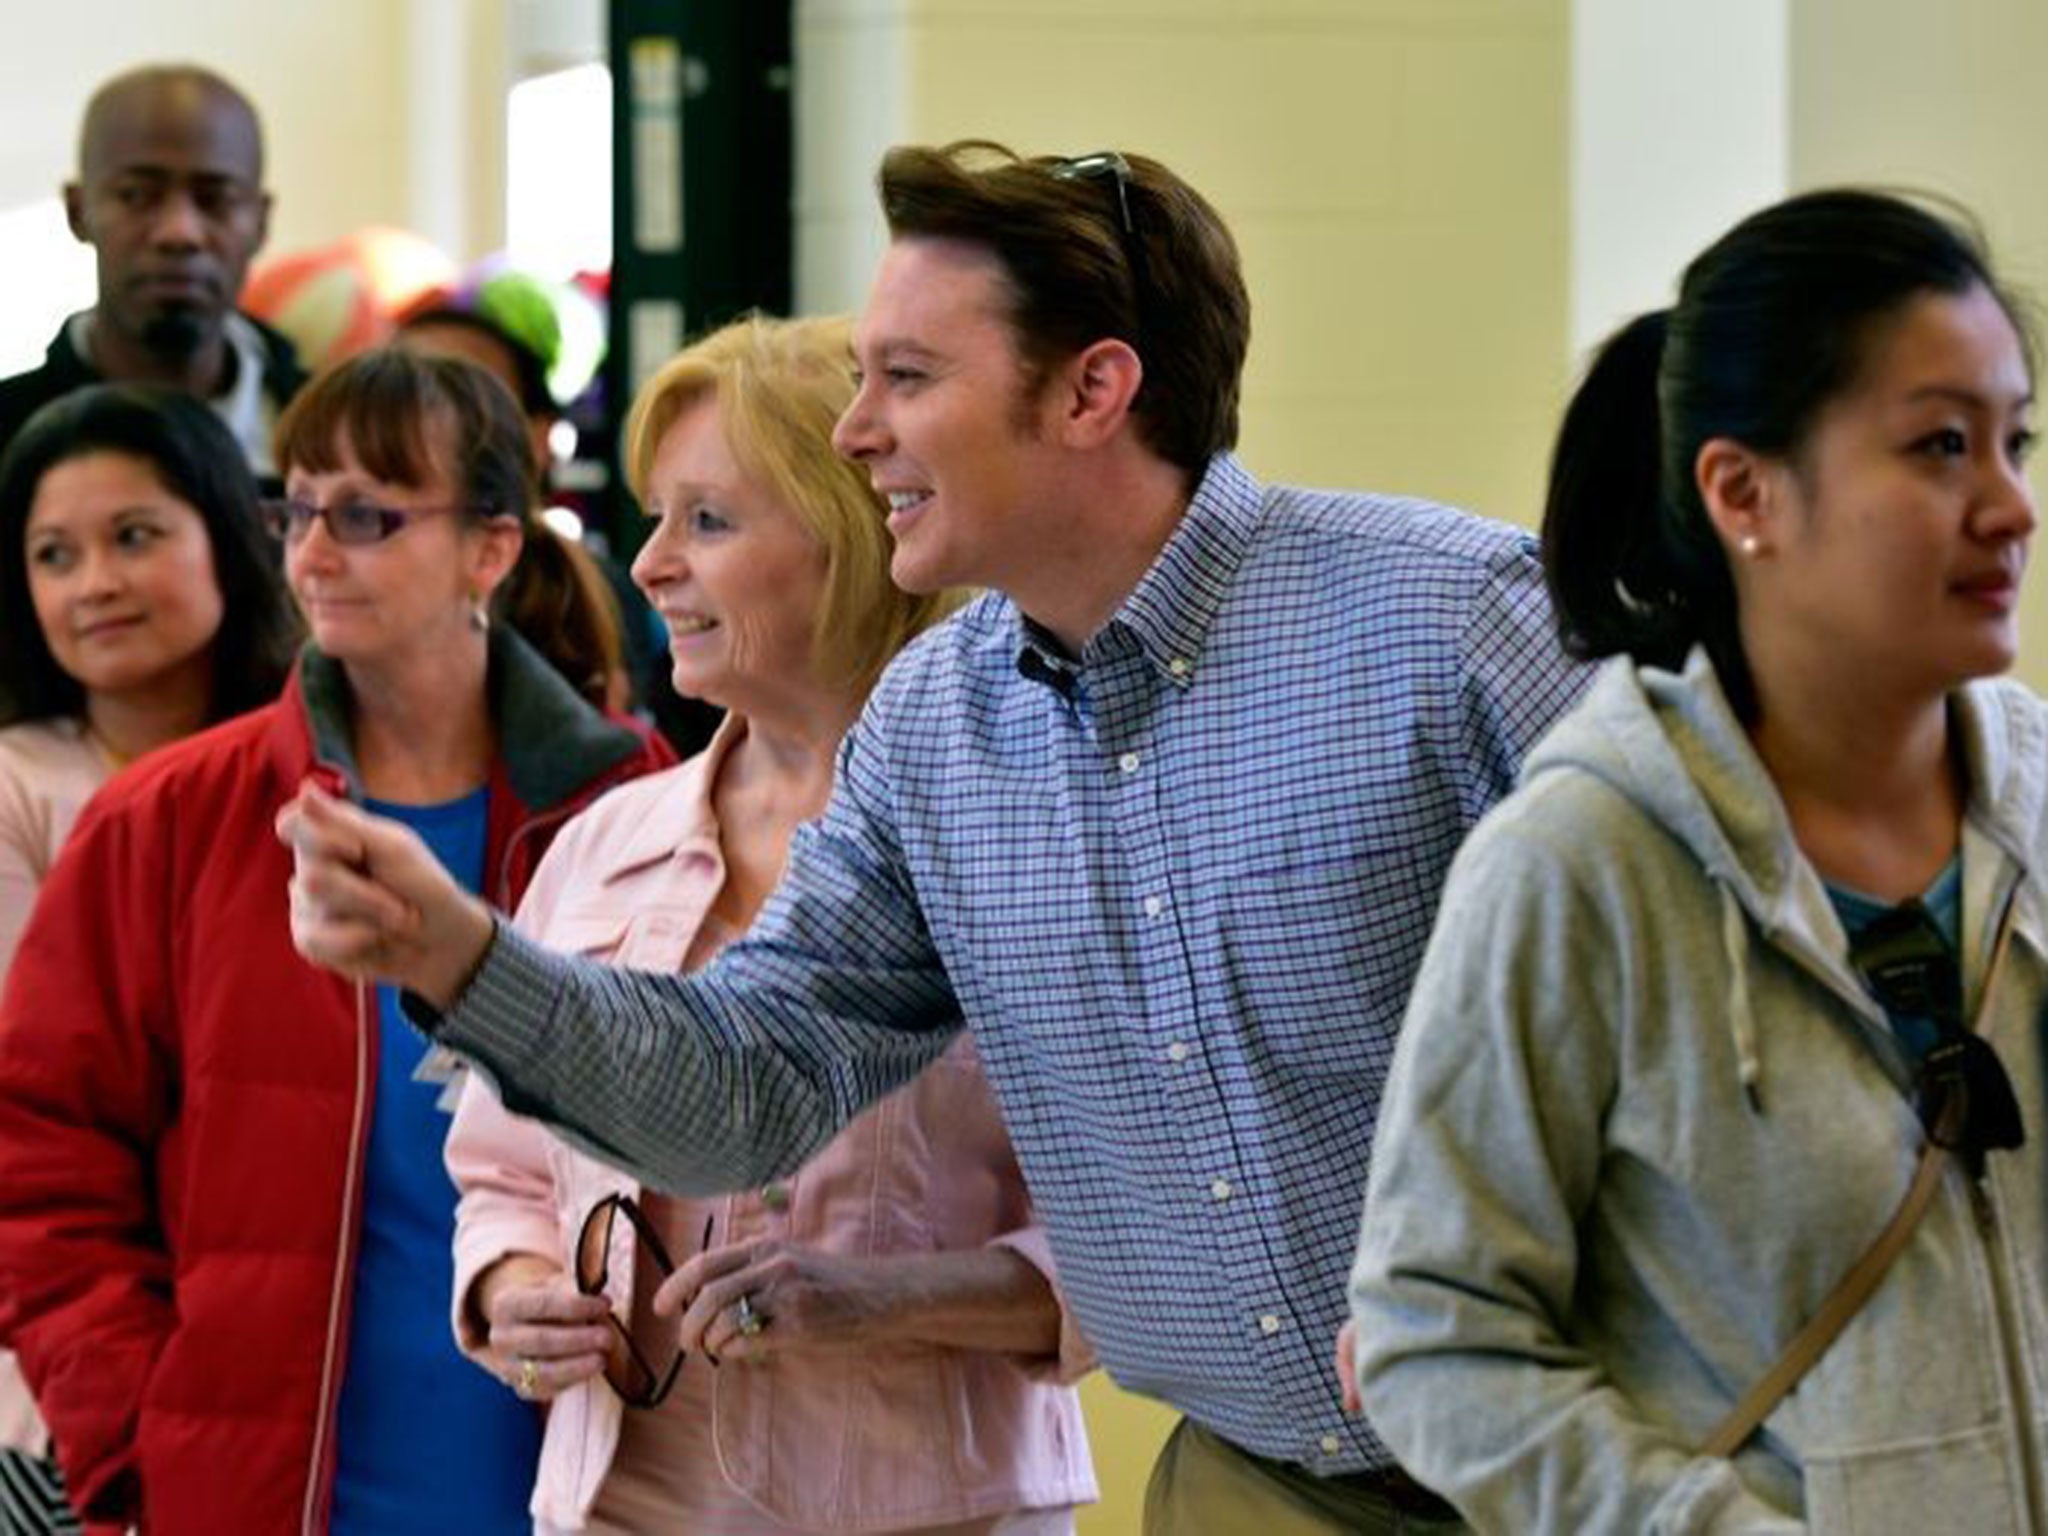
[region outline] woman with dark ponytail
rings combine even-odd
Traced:
[[[2042,1394],[2048,1386],[2048,1184],[2043,1165],[2043,1014],[2048,977],[2048,707],[1998,674],[2015,659],[2017,590],[2036,513],[2021,465],[2031,441],[2032,364],[2027,334],[1971,233],[1919,204],[1871,192],[1829,191],[1792,198],[1743,221],[1690,265],[1672,310],[1636,319],[1605,344],[1565,416],[1543,526],[1548,577],[1564,644],[1607,667],[1457,857],[1415,990],[1379,1123],[1352,1299],[1359,1389],[1376,1428],[1406,1465],[1484,1531],[2048,1530]]]

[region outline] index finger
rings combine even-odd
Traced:
[[[344,801],[339,801],[310,780],[279,811],[273,823],[276,836],[302,860],[325,860],[360,869],[368,860],[361,815]]]
[[[507,1323],[554,1322],[576,1324],[600,1322],[609,1310],[609,1303],[603,1296],[585,1296],[564,1282],[544,1282],[507,1290],[501,1300]]]

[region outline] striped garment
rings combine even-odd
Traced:
[[[22,1450],[0,1447],[0,1536],[78,1536],[82,1526],[67,1504],[62,1478],[55,1462]]]
[[[1221,455],[1152,570],[1078,658],[1064,658],[1001,597],[987,596],[899,657],[843,747],[835,795],[821,823],[799,833],[784,882],[749,936],[694,980],[633,975],[553,958],[504,930],[457,1010],[426,1025],[497,1078],[509,1108],[563,1123],[581,1144],[671,1190],[706,1191],[749,1184],[796,1165],[856,1109],[932,1060],[962,1021],[971,1024],[1081,1326],[1121,1384],[1165,1400],[1239,1446],[1328,1474],[1380,1467],[1388,1456],[1363,1422],[1343,1416],[1331,1367],[1382,1081],[1449,857],[1475,819],[1508,788],[1523,754],[1587,679],[1558,653],[1529,535],[1421,502],[1263,487]]]

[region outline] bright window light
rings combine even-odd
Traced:
[[[611,78],[606,65],[592,63],[524,80],[511,89],[508,102],[507,257],[514,268],[562,280],[581,270],[607,270],[611,262]]]
[[[66,223],[61,200],[55,196],[21,207],[0,211],[0,250],[6,253],[7,282],[0,289],[0,378],[39,366],[51,339],[67,314],[92,306],[97,293],[93,250],[75,239]]]
[[[580,542],[586,529],[583,520],[574,509],[561,505],[550,505],[541,512],[542,521],[562,538],[571,542]]]

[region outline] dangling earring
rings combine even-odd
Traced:
[[[478,595],[471,595],[470,622],[472,629],[479,633],[488,633],[490,626],[490,616],[486,599]]]

